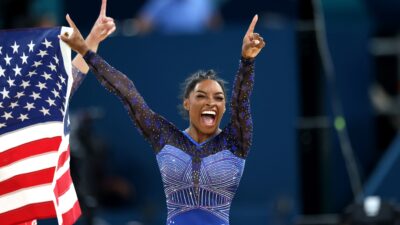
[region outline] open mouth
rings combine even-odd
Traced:
[[[201,114],[201,118],[203,123],[207,126],[211,126],[215,125],[216,117],[216,112],[214,111],[203,111]]]

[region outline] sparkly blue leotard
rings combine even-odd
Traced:
[[[231,118],[229,124],[217,135],[202,143],[197,143],[187,133],[180,130],[161,116],[153,112],[147,105],[132,82],[124,75],[106,63],[103,59],[93,52],[88,52],[84,58],[102,85],[115,94],[122,100],[130,116],[146,139],[150,142],[155,152],[164,185],[168,212],[167,225],[229,225],[229,211],[231,203],[241,178],[251,143],[252,135],[252,122],[250,112],[250,104],[249,97],[251,93],[254,81],[254,61],[241,58],[240,67],[235,79],[231,103]]]

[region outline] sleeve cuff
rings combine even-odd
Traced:
[[[92,52],[94,51],[88,50],[84,56],[83,55],[83,59],[87,62],[91,60],[95,55],[97,53]]]
[[[245,58],[242,56],[240,60],[242,63],[242,64],[247,65],[249,65],[254,64],[255,60],[255,58]]]

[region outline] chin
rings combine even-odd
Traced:
[[[218,130],[218,127],[213,127],[211,128],[205,128],[200,131],[204,134],[210,135],[214,135]]]

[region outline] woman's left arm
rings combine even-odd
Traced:
[[[247,157],[251,145],[253,126],[250,109],[250,97],[254,83],[254,62],[256,57],[265,45],[263,38],[258,33],[254,33],[254,29],[258,19],[258,15],[255,15],[243,39],[242,51],[240,65],[238,72],[235,78],[234,85],[232,92],[231,103],[230,105],[232,114],[229,133],[233,136],[233,146],[231,147],[235,154],[243,158]]]

